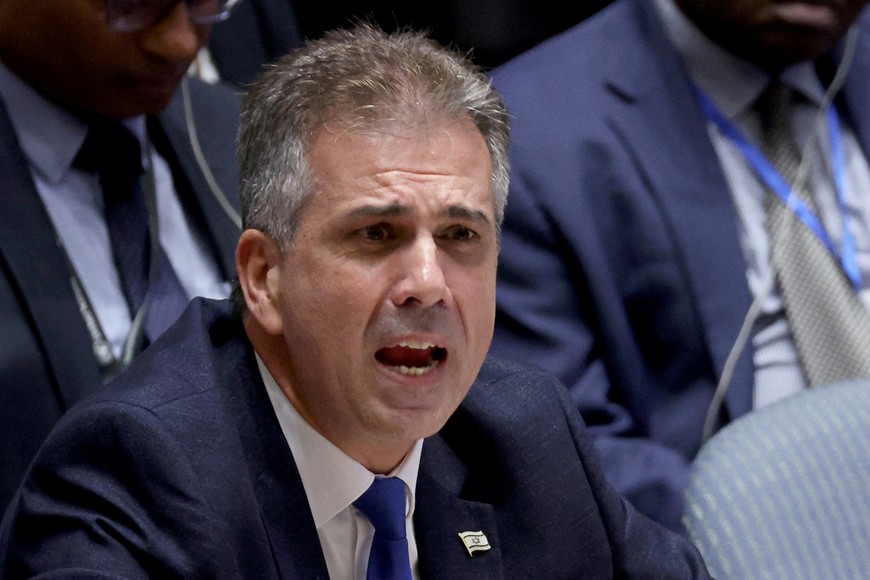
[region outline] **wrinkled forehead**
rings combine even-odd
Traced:
[[[483,178],[487,189],[491,189],[490,182],[492,167],[489,149],[481,132],[470,118],[465,116],[457,118],[431,118],[427,122],[389,119],[374,123],[356,118],[338,117],[326,122],[314,137],[309,148],[309,160],[324,152],[346,148],[351,144],[358,148],[358,154],[344,160],[367,161],[374,168],[399,168],[404,164],[427,166],[432,168],[437,174],[439,165],[444,164],[445,171],[453,171],[463,175]],[[322,170],[330,171],[338,168],[321,165]],[[405,155],[413,150],[413,154]]]
[[[366,111],[352,111],[326,118],[312,137],[308,147],[309,155],[316,143],[324,144],[350,138],[367,140],[374,145],[382,145],[388,142],[420,143],[425,142],[432,144],[434,155],[448,156],[455,147],[473,145],[486,154],[488,173],[487,179],[491,179],[492,165],[491,152],[483,134],[469,115],[443,115],[428,111],[417,114],[403,112],[394,116],[382,115],[373,115]]]
[[[355,203],[360,197],[388,205],[406,203],[418,196],[453,205],[480,209],[494,223],[495,212],[491,178],[491,161],[482,134],[469,119],[411,128],[406,124],[389,124],[382,127],[359,128],[341,124],[320,132],[311,151],[310,164],[314,180],[313,194],[319,197],[336,197],[329,201],[321,199],[323,203]]]

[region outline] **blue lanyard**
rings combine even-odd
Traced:
[[[792,195],[792,187],[775,168],[761,151],[744,137],[737,127],[722,114],[708,96],[696,87],[696,91],[705,116],[716,124],[720,131],[737,146],[758,177],[819,239],[833,256],[841,263],[843,269],[856,291],[861,289],[861,275],[857,265],[855,243],[846,223],[845,180],[845,167],[842,146],[842,134],[838,116],[833,105],[828,107],[827,114],[835,189],[842,222],[842,252],[839,256],[835,246],[818,218],[808,206],[796,195]]]

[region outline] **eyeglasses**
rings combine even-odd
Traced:
[[[108,5],[106,19],[108,26],[111,30],[123,32],[135,32],[149,27],[161,20],[180,0],[109,0]],[[225,20],[229,15],[232,8],[240,0],[184,0],[191,23],[198,25],[206,25]]]

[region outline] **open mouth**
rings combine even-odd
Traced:
[[[435,369],[442,361],[446,359],[447,353],[446,349],[426,342],[408,341],[402,341],[397,345],[379,349],[375,354],[375,358],[382,364],[403,375],[421,376]]]

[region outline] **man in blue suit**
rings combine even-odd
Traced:
[[[43,440],[63,412],[98,386],[138,352],[134,320],[139,310],[126,301],[118,268],[132,264],[113,250],[133,245],[112,243],[103,198],[112,188],[102,186],[98,170],[77,166],[76,159],[92,124],[116,125],[120,136],[135,136],[150,169],[142,174],[142,183],[154,183],[153,228],[146,217],[133,221],[159,243],[165,254],[182,287],[181,310],[192,295],[227,296],[234,271],[234,250],[239,235],[237,181],[234,141],[238,123],[239,97],[230,89],[183,78],[191,59],[207,39],[211,21],[221,18],[226,2],[196,3],[153,1],[70,2],[66,0],[5,0],[0,3],[0,243],[0,433],[0,511],[4,510]],[[121,150],[121,140],[106,139],[108,153]],[[147,277],[146,259],[138,272]]]
[[[508,118],[501,100],[478,70],[419,34],[388,35],[368,26],[335,32],[284,59],[255,84],[243,102],[240,154],[245,225],[237,250],[238,289],[233,304],[196,300],[180,321],[101,394],[76,407],[58,425],[36,459],[0,530],[2,577],[42,574],[123,577],[235,578],[465,578],[708,577],[698,555],[687,541],[638,514],[605,483],[579,416],[558,381],[532,368],[486,358],[494,323],[498,235],[507,193]]]
[[[831,152],[826,128],[810,140],[806,163],[825,227],[838,244],[847,230],[855,241],[861,295],[870,284],[870,172],[865,159],[870,148],[870,116],[863,104],[870,89],[870,22],[858,20],[867,0],[833,2],[662,0],[619,0],[597,16],[494,71],[493,78],[515,120],[511,157],[511,200],[507,209],[500,268],[494,353],[533,363],[560,376],[593,432],[609,479],[645,513],[672,527],[678,527],[688,464],[698,451],[709,412],[709,429],[800,389],[807,384],[771,269],[764,212],[765,187],[735,142],[703,112],[700,92],[752,143],[761,142],[761,121],[754,104],[772,78],[779,79],[797,94],[791,114],[794,133],[806,142],[826,101],[825,91],[839,68],[848,75],[835,100],[845,154],[843,204],[838,204],[830,180]],[[759,309],[747,323],[748,341],[735,349],[733,368],[726,364],[754,298]],[[714,403],[714,391],[722,374],[728,374],[719,393],[724,404]]]

